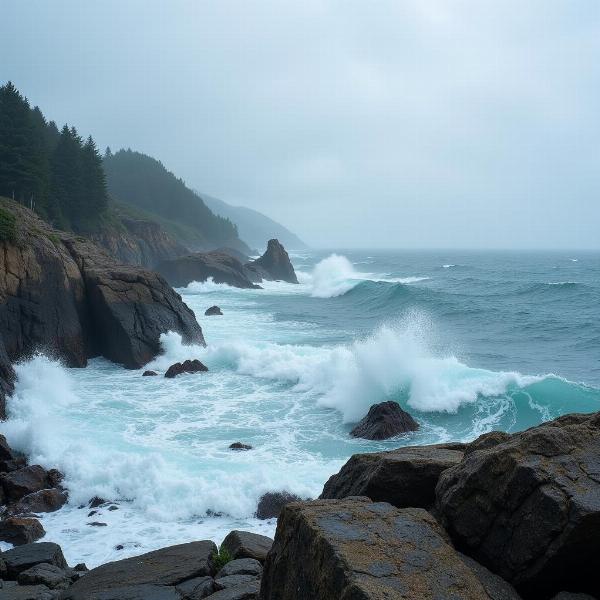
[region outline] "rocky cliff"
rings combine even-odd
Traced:
[[[123,217],[122,215],[119,227],[107,227],[89,236],[93,241],[107,250],[110,255],[120,262],[133,265],[139,265],[153,269],[158,262],[190,253],[188,249],[178,242],[163,229],[161,225],[150,220]]]
[[[59,357],[69,366],[85,366],[89,357],[100,355],[131,368],[137,368],[153,358],[159,350],[159,335],[169,330],[179,331],[189,342],[204,343],[202,331],[190,309],[158,274],[136,267],[119,264],[103,250],[85,238],[55,230],[32,212],[11,201],[2,200],[2,207],[16,216],[15,236],[0,241],[0,375],[4,374],[1,389],[9,389],[11,372],[6,360],[15,361],[38,350],[50,352]]]

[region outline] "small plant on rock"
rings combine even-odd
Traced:
[[[220,571],[225,565],[233,559],[233,558],[229,552],[226,548],[220,547],[219,552],[213,553],[212,558],[214,568],[216,572]]]

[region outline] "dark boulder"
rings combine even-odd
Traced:
[[[45,489],[26,495],[13,505],[11,505],[9,509],[12,514],[36,513],[47,512],[53,512],[61,508],[66,502],[68,498],[66,491],[54,488],[49,489]]]
[[[261,280],[259,279],[284,281],[290,283],[299,284],[298,280],[288,254],[282,244],[276,239],[269,240],[266,252],[259,258],[246,264],[245,267],[254,279]]]
[[[213,556],[217,551],[216,545],[209,541],[199,541],[164,548],[138,556],[105,564],[91,570],[71,586],[62,596],[62,600],[95,600],[102,597],[99,592],[111,591],[111,598],[120,598],[115,590],[122,594],[139,586],[156,586],[162,588],[179,585],[190,579],[211,575],[213,568]],[[174,598],[180,598],[179,593],[173,588]],[[155,589],[146,591],[154,593]],[[124,594],[122,598],[130,598]],[[155,596],[158,600],[162,596]]]
[[[98,496],[94,496],[89,500],[88,504],[89,508],[97,508],[108,502],[107,500],[103,498]]]
[[[223,314],[219,306],[214,305],[209,308],[204,312],[205,316],[222,316]]]
[[[0,541],[6,542],[16,546],[33,543],[45,535],[45,530],[39,521],[35,518],[23,517],[9,517],[0,521]]]
[[[156,376],[158,375],[155,371],[149,370],[147,370],[143,372],[142,376]]]
[[[250,583],[259,579],[257,576],[253,575],[243,574],[238,575],[233,575],[218,577],[215,578],[215,586],[217,590],[222,590],[227,589],[234,588]]]
[[[278,522],[274,544],[265,564],[261,590],[261,599],[294,600],[305,598],[378,600],[397,598],[428,600],[441,599],[484,600],[493,598],[474,572],[448,542],[445,534],[434,518],[426,510],[416,508],[398,509],[387,503],[373,503],[365,498],[349,498],[344,500],[322,500],[289,504],[283,510]],[[518,600],[516,594],[509,599]]]
[[[472,442],[466,445],[465,450],[465,454],[469,454],[478,450],[490,448],[509,439],[511,434],[499,431],[493,431],[481,435]]]
[[[14,581],[5,581],[0,588],[0,600],[55,600],[57,597],[55,592],[43,585],[29,585],[23,586]]]
[[[214,593],[207,597],[207,600],[257,600],[259,597],[260,587],[260,583],[257,579],[243,584],[221,590]]]
[[[49,483],[50,483],[51,487],[60,487],[64,478],[64,474],[57,469],[53,468],[48,470],[47,474]]]
[[[192,360],[187,360],[182,363],[180,362],[174,364],[169,367],[164,376],[166,378],[173,378],[179,375],[186,373],[190,373],[207,372],[208,368],[200,361],[196,359]]]
[[[21,572],[16,579],[20,585],[35,585],[42,584],[52,589],[66,589],[71,583],[71,578],[66,570],[48,563],[41,563]]]
[[[262,574],[262,565],[257,559],[250,558],[233,559],[225,565],[217,574],[215,577],[217,579],[230,576],[239,575],[250,575],[256,577],[260,577]]]
[[[245,451],[253,449],[254,448],[250,445],[241,443],[242,442],[234,442],[236,443],[232,443],[229,447],[229,449],[234,450],[241,451]]]
[[[351,457],[339,472],[328,480],[320,497],[324,499],[340,499],[351,496],[366,496],[375,501],[385,501],[399,508],[410,507],[430,508],[435,502],[435,489],[441,473],[450,467],[459,463],[463,456],[463,444],[442,444],[429,446],[412,446],[384,452],[357,454]]]
[[[0,334],[0,420],[6,419],[6,397],[12,394],[14,387],[15,374],[3,340],[2,334]],[[0,457],[0,460],[7,460],[9,459]]]
[[[264,564],[267,555],[273,544],[273,540],[269,537],[249,532],[234,530],[229,533],[222,542],[221,547],[227,550],[234,559],[249,558],[255,559]]]
[[[207,597],[215,591],[214,579],[209,576],[202,576],[204,577],[199,577],[188,580],[176,586],[176,590],[182,594],[185,600],[199,600]]]
[[[2,557],[7,569],[7,574],[9,579],[16,579],[18,574],[36,565],[44,563],[53,565],[63,569],[67,569],[67,564],[59,545],[49,542],[41,542],[28,544],[16,547],[2,553]]]
[[[195,253],[158,263],[156,269],[170,284],[176,287],[183,287],[193,282],[204,282],[211,278],[216,283],[223,283],[237,288],[254,289],[259,288],[249,278],[242,263],[234,257],[222,252],[209,252],[207,253]]]
[[[11,501],[16,501],[29,494],[51,487],[51,483],[48,477],[47,471],[39,465],[30,465],[9,473],[0,474],[0,483],[4,491],[6,498]]]
[[[257,505],[256,516],[259,519],[277,518],[285,505],[291,502],[295,502],[301,500],[301,498],[286,491],[281,491],[277,492],[268,492],[261,496]]]
[[[16,457],[6,440],[5,436],[0,434],[0,460],[6,461],[10,460],[14,460]]]
[[[373,440],[378,440],[387,439],[403,433],[417,430],[419,426],[417,422],[394,401],[389,401],[377,404],[371,406],[366,416],[354,427],[350,433],[351,437],[358,437]]]
[[[461,463],[441,473],[436,492],[438,511],[448,532],[462,550],[516,586],[524,595],[544,599],[566,589],[600,596],[600,579],[598,575],[598,554],[600,550],[600,412],[592,415],[568,415],[511,436],[504,441],[467,453]]]

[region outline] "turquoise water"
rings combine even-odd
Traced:
[[[318,496],[324,483],[353,453],[450,440],[469,440],[490,429],[519,430],[566,412],[600,410],[600,253],[521,253],[336,251],[291,255],[302,284],[266,283],[264,290],[239,290],[211,283],[194,283],[180,291],[203,325],[208,348],[183,347],[176,333],[163,336],[164,354],[147,366],[163,372],[173,361],[198,357],[209,366],[209,373],[171,379],[141,377],[141,371],[128,371],[97,358],[85,369],[68,369],[41,355],[19,366],[17,389],[9,404],[10,420],[0,427],[14,445],[28,453],[33,461],[63,469],[71,496],[68,507],[43,519],[48,538],[62,544],[69,559],[94,564],[191,539],[211,538],[219,542],[230,529],[243,527],[272,535],[275,522],[259,522],[252,516],[261,493],[284,488],[305,497]],[[374,402],[395,398],[420,422],[421,431],[386,442],[349,439],[348,432]],[[95,494],[119,502],[120,509],[87,517],[88,509],[78,508]],[[236,440],[254,445],[252,452],[233,453],[226,447]],[[217,303],[225,316],[205,318],[204,310]],[[108,523],[103,529],[87,525],[94,520]]]

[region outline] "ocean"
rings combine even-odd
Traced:
[[[518,431],[567,412],[600,411],[600,252],[350,251],[338,250],[291,253],[301,284],[266,282],[263,290],[241,290],[210,282],[194,283],[178,291],[199,318],[208,347],[184,347],[178,334],[168,333],[162,337],[163,354],[144,368],[162,371],[178,359],[199,358],[210,368],[209,372],[170,380],[123,369],[103,359],[92,359],[86,369],[68,369],[51,357],[39,354],[17,365],[17,387],[8,404],[9,419],[0,426],[12,446],[28,454],[31,462],[63,470],[70,497],[67,507],[42,517],[47,540],[60,543],[69,563],[86,562],[90,567],[171,544],[207,538],[219,543],[231,529],[246,529],[273,536],[275,520],[259,521],[253,517],[259,496],[268,491],[287,490],[307,499],[318,496],[326,480],[354,453],[455,440],[468,441],[489,430]],[[386,441],[376,442],[349,438],[348,432],[372,404],[394,398],[419,421],[420,431]],[[119,510],[91,509],[86,505],[93,496],[115,501]],[[254,446],[250,452],[232,452],[227,446],[237,440]],[[204,317],[204,311],[215,303],[223,309],[222,317]]]

